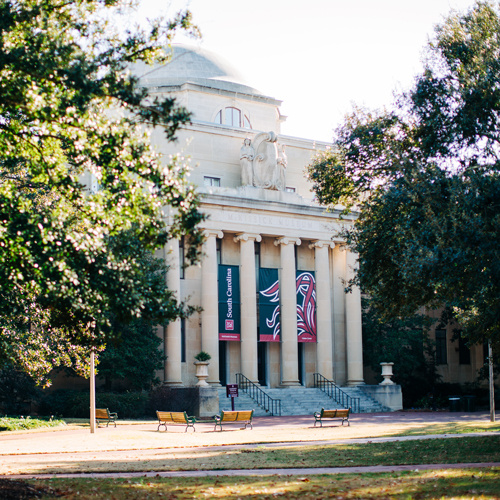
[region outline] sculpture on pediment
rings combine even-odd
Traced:
[[[243,186],[253,186],[254,184],[253,162],[255,155],[254,149],[251,144],[251,140],[249,138],[245,138],[243,145],[240,150],[241,179]]]
[[[275,173],[276,173],[275,180],[276,189],[281,190],[285,190],[286,178],[287,156],[285,150],[285,145],[279,145],[278,150],[277,167]]]
[[[240,152],[240,157],[242,185],[252,185],[260,188],[276,190],[285,190],[285,174],[287,162],[287,158],[283,146],[278,147],[276,134],[272,132],[260,133],[254,138],[252,145],[250,139],[246,138]]]

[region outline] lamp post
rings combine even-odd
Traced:
[[[93,347],[90,356],[90,433],[95,433],[95,406],[96,408],[95,399],[95,353]]]
[[[489,371],[489,385],[490,407],[490,421],[495,423],[495,410],[494,387],[494,381],[493,362],[493,358],[492,345],[490,340],[488,343],[488,349]]]

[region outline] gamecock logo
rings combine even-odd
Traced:
[[[297,320],[298,336],[312,336],[315,340],[316,336],[316,293],[314,276],[310,273],[304,272],[298,275],[296,282],[297,300]],[[299,295],[302,295],[302,304],[299,304]]]

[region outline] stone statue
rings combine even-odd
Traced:
[[[284,179],[280,180],[281,178],[280,170],[284,170],[278,163],[277,135],[273,132],[261,133],[256,136],[254,140],[254,145],[256,153],[254,161],[254,186],[266,189],[279,190],[284,190]]]
[[[277,165],[275,172],[275,177],[274,182],[276,189],[281,190],[285,190],[286,184],[286,179],[285,175],[287,164],[287,157],[285,151],[285,146],[281,144],[278,148],[278,152]]]
[[[251,144],[251,140],[245,137],[243,145],[240,150],[241,179],[243,186],[254,186],[254,177],[253,162],[255,155],[254,149]]]
[[[248,138],[245,139],[240,151],[241,178],[243,186],[252,186],[266,189],[277,190],[285,190],[286,181],[285,176],[287,161],[287,157],[283,146],[277,146],[277,135],[273,132],[263,132],[258,134],[252,141]]]

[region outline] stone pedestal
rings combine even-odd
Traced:
[[[363,385],[359,387],[363,392],[377,401],[384,406],[386,406],[391,411],[403,410],[402,397],[402,393],[401,386],[393,383],[389,385]]]
[[[198,408],[195,414],[196,417],[201,418],[213,417],[215,415],[219,413],[219,399],[218,392],[217,388],[209,386],[203,387],[198,387],[199,394],[198,401]]]

